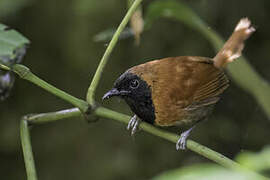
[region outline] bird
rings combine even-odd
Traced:
[[[225,66],[236,59],[240,56],[244,47],[244,42],[255,30],[248,18],[242,18],[236,26],[232,34],[214,58],[210,58],[197,56],[188,56],[170,57],[151,61],[131,67],[116,79],[112,89],[105,93],[102,99],[104,100],[115,96],[123,98],[135,115],[130,120],[126,129],[131,130],[131,135],[134,135],[138,129],[141,121],[157,126],[163,127],[189,125],[192,127],[183,132],[176,144],[176,149],[186,149],[186,141],[192,130],[199,122],[207,118],[211,113],[215,104],[220,100],[222,94],[229,87],[229,81],[224,71]]]

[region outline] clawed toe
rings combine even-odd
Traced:
[[[187,136],[184,136],[182,132],[180,139],[179,137],[179,139],[176,144],[176,150],[181,150],[179,149],[184,150],[186,149],[186,146]]]
[[[134,115],[129,122],[127,128],[127,130],[131,130],[131,135],[133,136],[137,131],[139,127],[140,121],[140,119],[135,115]]]
[[[180,138],[179,139],[176,144],[176,150],[181,150],[179,149],[184,150],[186,149],[186,143],[187,139],[190,134],[190,133],[195,126],[195,125],[189,129],[181,134]]]

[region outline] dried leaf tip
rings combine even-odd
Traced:
[[[247,18],[242,18],[236,26],[232,35],[231,36],[224,45],[223,47],[214,58],[214,65],[218,68],[226,67],[225,66],[226,64],[233,61],[237,58],[241,56],[242,51],[244,47],[244,42],[255,30],[255,29],[251,24],[250,20]]]
[[[255,29],[252,25],[251,27],[251,21],[247,18],[242,18],[237,25],[234,31],[244,30],[245,33],[250,35],[252,33],[256,30]]]

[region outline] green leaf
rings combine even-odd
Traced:
[[[239,173],[222,167],[214,164],[204,163],[200,163],[202,164],[197,164],[172,170],[167,171],[153,178],[152,180],[199,180],[197,179],[204,180],[249,180],[258,179],[257,175],[255,179],[253,174],[248,171]],[[266,146],[261,152],[257,153],[249,152],[244,152],[238,154],[235,160],[248,169],[258,171],[269,172],[270,166],[270,146]],[[265,175],[268,173],[264,174]]]
[[[10,29],[6,26],[2,24],[0,24],[0,63],[9,66],[15,63],[20,63],[26,51],[26,45],[29,44],[29,40],[23,36],[18,32],[14,30]]]
[[[10,72],[5,72],[1,70],[0,71],[0,101],[2,101],[6,99],[9,95],[14,83],[15,79],[14,73]]]
[[[246,152],[244,152],[240,154],[236,157],[236,160],[243,165],[247,167],[256,171],[263,171],[270,170],[270,146],[266,146],[260,153]]]
[[[224,168],[213,164],[209,164],[203,163],[204,164],[199,164],[181,168],[173,170],[170,170],[155,177],[151,180],[253,180],[253,177],[249,176],[245,174],[241,174]]]
[[[16,31],[8,28],[8,27],[2,24],[0,24],[0,75],[0,101],[6,99],[9,95],[14,83],[15,77],[14,78],[14,73],[6,70],[10,69],[6,66],[11,66],[16,63],[21,63],[22,59],[26,52],[26,45],[29,44],[29,40]]]

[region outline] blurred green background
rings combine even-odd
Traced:
[[[209,161],[202,157],[189,151],[179,152],[175,151],[175,145],[157,137],[141,132],[132,138],[124,125],[108,119],[101,119],[96,123],[88,124],[83,118],[75,118],[33,127],[31,132],[33,148],[38,175],[40,180],[51,179],[77,179],[81,180],[92,179],[110,180],[117,179],[149,179],[163,172],[172,169]],[[2,23],[14,28],[30,39],[31,43],[23,62],[35,73],[45,80],[77,97],[85,98],[88,87],[108,42],[97,42],[93,40],[94,36],[107,29],[116,28],[121,21],[127,10],[127,2],[112,0],[76,0],[71,1],[59,0],[0,0],[0,19]],[[253,97],[232,82],[231,85],[207,122],[200,124],[192,134],[191,138],[233,159],[239,153],[249,151],[258,152],[264,147],[270,144],[270,120],[264,113]],[[115,79],[129,67],[154,59],[171,56],[188,55],[195,55],[213,57],[215,53],[209,42],[197,32],[172,19],[159,19],[147,30],[142,33],[140,46],[135,46],[133,37],[119,41],[112,55],[106,68],[97,92],[98,102],[114,110],[132,115],[129,108],[124,102],[113,99],[103,103],[100,98],[112,85]],[[239,19],[243,17],[249,17],[257,29],[256,33],[247,41],[244,53],[258,73],[269,82],[270,78],[269,67],[270,33],[270,1],[266,0],[257,1],[231,0],[183,0],[206,22],[221,35],[225,38],[229,36]],[[0,178],[7,180],[26,179],[24,164],[19,136],[19,124],[21,116],[31,113],[38,113],[59,110],[72,107],[70,105],[28,82],[18,78],[9,98],[0,104]],[[154,0],[143,2],[143,12],[147,13],[147,8]]]

